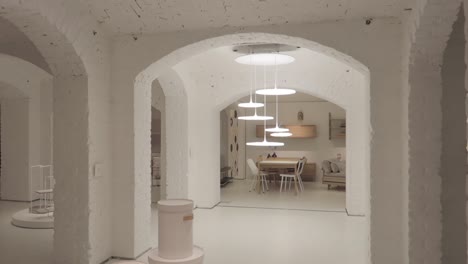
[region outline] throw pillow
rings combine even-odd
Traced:
[[[333,173],[337,173],[340,172],[339,166],[335,163],[331,163],[331,170]]]
[[[331,170],[331,165],[329,164],[331,164],[328,160],[324,160],[322,163],[322,168],[325,174],[326,173],[331,173],[332,169]]]

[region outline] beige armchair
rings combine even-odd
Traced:
[[[322,163],[322,171],[323,175],[322,179],[322,183],[328,185],[328,190],[332,186],[339,186],[346,187],[346,165],[345,161],[340,161],[335,159],[332,159],[328,160],[324,160]]]

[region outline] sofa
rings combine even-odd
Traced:
[[[328,189],[330,189],[332,185],[333,186],[339,186],[346,187],[346,163],[344,160],[330,159],[328,160],[324,160],[322,163],[322,183],[328,185]]]

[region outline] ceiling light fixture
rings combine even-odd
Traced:
[[[263,53],[253,53],[255,54],[250,54],[242,56],[239,57],[235,59],[236,62],[241,64],[252,65],[265,66],[282,65],[289,64],[295,61],[295,58],[291,56],[283,54]]]
[[[256,92],[255,95],[255,101],[252,100],[252,92],[254,84],[256,87],[256,66],[255,64],[251,64],[253,65],[253,69],[252,74],[250,80],[250,99],[248,103],[239,103],[238,106],[244,108],[255,108],[262,107],[263,105],[262,103],[258,103],[256,99]],[[253,57],[251,57],[252,63],[255,58]],[[254,81],[255,79],[255,84],[253,83]]]
[[[266,133],[265,128],[264,131],[264,140],[259,142],[247,142],[246,145],[250,146],[269,147],[273,147],[284,146],[284,143],[282,142],[271,142],[266,140]],[[266,114],[266,95],[264,95],[264,114]],[[266,86],[266,66],[264,69],[264,83]],[[264,128],[266,127],[266,120],[264,120]]]
[[[290,132],[277,132],[269,134],[273,137],[288,137],[292,136],[292,133]]]
[[[271,120],[275,119],[271,116],[261,116],[257,115],[256,111],[255,109],[255,114],[252,116],[240,116],[237,118],[241,120],[252,121],[261,121]]]
[[[262,121],[275,119],[271,116],[266,116],[266,112],[264,110],[264,115],[262,116],[257,115],[257,107],[255,107],[254,114],[255,115],[249,116],[240,116],[237,118],[241,120],[254,121]],[[256,88],[257,81],[256,67],[254,64],[254,85]],[[266,100],[263,104],[257,102],[257,96],[255,93],[254,102],[252,103],[257,104],[261,104],[261,106],[264,106],[266,104]]]
[[[268,90],[265,86],[265,89],[256,90],[256,94],[265,95],[289,95],[294,94],[297,92],[293,89],[285,88],[278,88],[277,85],[277,79],[278,69],[277,65],[279,65],[275,63],[275,77],[274,88],[268,88]],[[282,54],[273,54],[276,56],[280,55]]]

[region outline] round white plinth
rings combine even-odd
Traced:
[[[54,220],[53,213],[41,214],[34,214],[29,212],[29,209],[25,209],[18,212],[13,215],[11,223],[16,226],[20,227],[36,229],[50,229],[54,227]]]
[[[189,257],[181,259],[165,259],[160,257],[158,248],[151,250],[148,256],[148,258],[149,264],[175,264],[173,263],[180,264],[202,264],[203,262],[204,253],[202,249],[200,247],[194,246],[193,249],[193,255]]]

